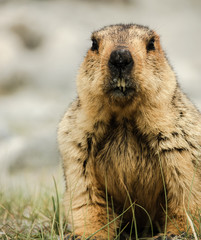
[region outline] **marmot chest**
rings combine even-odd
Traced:
[[[153,158],[151,153],[148,147],[136,134],[135,130],[131,124],[125,124],[123,125],[118,125],[114,128],[111,128],[106,131],[104,135],[98,143],[97,141],[97,149],[94,160],[95,160],[95,171],[99,182],[101,182],[103,187],[107,184],[107,188],[109,193],[114,196],[120,196],[125,195],[127,190],[134,200],[136,200],[142,203],[145,195],[153,194],[153,192],[156,192],[156,188],[161,189],[161,179],[159,164],[156,159]]]

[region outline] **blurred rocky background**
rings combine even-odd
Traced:
[[[0,0],[0,182],[7,177],[23,176],[27,171],[35,174],[39,172],[57,167],[60,161],[57,146],[56,137],[57,125],[68,105],[76,95],[75,81],[77,70],[87,50],[90,46],[90,33],[94,30],[108,24],[121,23],[135,23],[147,25],[156,30],[161,36],[162,44],[177,74],[180,84],[184,90],[197,106],[201,110],[201,0],[170,0],[166,1],[156,0],[65,0]]]

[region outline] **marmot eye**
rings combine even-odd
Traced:
[[[91,50],[93,51],[97,51],[99,47],[97,40],[93,38],[92,41],[92,45]]]
[[[148,52],[149,51],[155,50],[155,44],[154,46],[155,40],[154,38],[151,38],[148,43],[146,48]]]

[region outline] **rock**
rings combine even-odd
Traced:
[[[27,49],[34,50],[39,47],[40,47],[43,41],[42,35],[38,32],[36,32],[36,30],[30,28],[32,27],[28,26],[24,23],[17,23],[12,26],[11,29],[20,39],[24,45]]]

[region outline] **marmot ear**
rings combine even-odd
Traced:
[[[94,51],[98,51],[99,45],[98,46],[98,41],[94,38],[92,38],[92,45],[91,50]]]
[[[152,37],[147,44],[146,48],[147,50],[147,52],[152,51],[156,50],[155,49],[155,39],[156,38]]]

